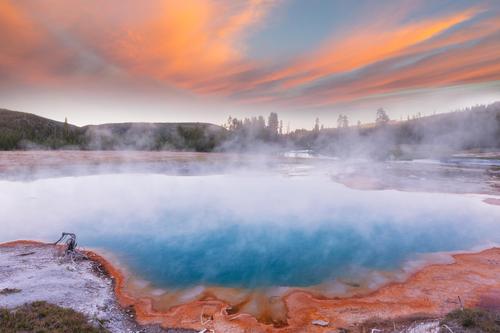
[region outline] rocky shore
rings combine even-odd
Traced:
[[[16,308],[24,304],[39,301],[45,301],[64,308],[69,308],[85,315],[93,325],[106,329],[110,332],[122,333],[129,332],[158,333],[167,332],[171,333],[192,332],[192,330],[163,329],[157,326],[151,325],[140,326],[134,319],[135,315],[132,308],[124,308],[119,305],[114,294],[113,280],[96,260],[74,259],[64,256],[64,251],[61,247],[30,241],[18,241],[0,245],[0,308]],[[92,259],[93,253],[88,252],[89,258]]]

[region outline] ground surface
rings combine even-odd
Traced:
[[[38,301],[46,301],[59,306],[72,309],[85,315],[94,326],[107,328],[110,332],[175,332],[175,330],[163,330],[153,326],[149,327],[139,327],[132,318],[133,314],[125,311],[117,304],[113,291],[113,285],[112,280],[100,271],[98,266],[95,262],[88,260],[73,260],[63,257],[61,248],[48,245],[35,245],[27,243],[13,246],[0,246],[0,308],[15,308],[27,303]]]
[[[243,314],[230,315],[227,310],[227,304],[214,299],[186,304],[166,312],[157,312],[146,299],[131,299],[120,289],[123,277],[105,265],[105,259],[89,253],[91,260],[72,260],[61,256],[61,249],[54,246],[20,242],[13,244],[0,246],[0,307],[12,309],[21,307],[26,303],[44,300],[62,307],[72,309],[86,316],[92,325],[114,332],[168,332],[172,333],[201,331],[212,328],[216,332],[332,332],[382,332],[444,332],[442,324],[446,323],[455,332],[499,332],[499,317],[476,312],[458,312],[462,301],[465,306],[500,309],[500,249],[491,249],[479,253],[456,255],[454,264],[439,264],[426,267],[403,283],[391,284],[369,295],[342,299],[321,299],[304,292],[293,292],[285,297],[288,313],[288,325],[279,328],[260,323],[250,316]],[[133,305],[135,312],[124,311],[117,301],[125,307]],[[114,276],[114,281],[102,272],[103,267]],[[455,309],[455,315],[445,317],[446,313]],[[192,329],[174,329],[170,327],[188,327]],[[139,326],[133,319],[137,319],[143,326]],[[113,286],[118,296],[118,301],[113,292]],[[419,313],[421,317],[413,317]]]

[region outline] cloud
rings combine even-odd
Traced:
[[[468,9],[458,13],[399,26],[390,21],[382,24],[368,24],[333,41],[328,41],[324,46],[301,59],[250,82],[251,87],[242,93],[238,91],[239,97],[243,95],[250,103],[262,100],[289,105],[298,105],[315,107],[360,99],[379,94],[401,91],[408,89],[445,86],[467,83],[485,82],[499,80],[498,64],[500,63],[500,27],[497,13],[486,15],[481,9]]]
[[[253,0],[238,2],[191,0],[187,1],[159,1],[156,12],[151,14],[147,19],[134,25],[125,24],[117,28],[115,35],[100,41],[98,47],[107,57],[134,74],[151,78],[194,91],[213,90],[208,84],[216,84],[214,78],[230,75],[245,68],[244,59],[244,35],[261,21],[273,4],[271,1]]]
[[[101,74],[111,66],[92,49],[86,46],[81,38],[76,38],[67,28],[65,23],[61,21],[61,26],[54,24],[54,12],[58,10],[48,11],[51,2],[42,3],[32,2],[18,2],[6,0],[0,3],[0,41],[1,45],[0,60],[0,71],[8,73],[8,77],[0,78],[0,85],[12,84],[18,81],[34,84],[45,85],[66,84],[68,78],[76,78],[87,75],[95,78],[96,74]]]
[[[497,41],[500,37],[500,32],[481,40],[436,52],[425,52],[411,55],[420,59],[401,66],[409,56],[402,57],[375,64],[360,71],[357,75],[334,77],[308,89],[304,90],[298,98],[303,102],[318,106],[380,94],[409,89],[449,86],[466,83],[473,83],[500,80],[500,45]]]
[[[351,71],[379,61],[406,53],[407,48],[416,45],[437,35],[450,28],[471,18],[474,12],[470,10],[450,16],[401,26],[396,26],[390,21],[379,26],[367,26],[346,36],[340,40],[330,42],[311,58],[298,65],[299,68],[294,68],[294,72],[303,72],[286,82],[285,86],[291,87],[317,79],[323,76],[341,72]]]
[[[20,1],[5,0],[0,3],[0,85],[5,87],[17,82],[46,86],[96,87],[103,82],[111,87],[163,87],[171,93],[179,89],[195,95],[223,97],[243,103],[308,107],[322,106],[366,98],[374,95],[414,89],[500,80],[498,65],[500,52],[500,14],[494,5],[486,3],[465,8],[430,14],[416,15],[417,10],[426,9],[426,3],[404,2],[398,4],[386,3],[355,12],[355,18],[347,22],[324,41],[304,54],[291,55],[288,59],[254,59],[249,54],[249,35],[265,33],[265,25],[273,19],[273,10],[284,9],[279,0],[187,0],[183,1],[161,0],[138,2],[76,0],[70,3],[60,0],[36,1],[32,0]]]
[[[44,48],[50,47],[50,56],[55,59],[64,58],[66,64],[78,62],[85,69],[89,69],[89,64],[102,62],[119,68],[133,75],[144,76],[189,88],[196,86],[197,78],[201,81],[211,76],[233,72],[241,60],[244,46],[242,39],[245,32],[256,25],[265,15],[274,2],[261,0],[251,0],[239,2],[194,0],[178,1],[152,1],[146,6],[134,5],[124,5],[119,1],[111,1],[104,5],[99,1],[75,1],[70,5],[64,1],[50,1],[42,2],[28,1],[20,3],[7,0],[0,5],[1,28],[0,39],[5,46],[1,66],[17,70],[21,69],[29,62],[34,62],[33,71],[42,70],[55,76],[73,73],[55,68],[57,63],[44,55]],[[29,75],[23,72],[18,75],[24,79]],[[93,67],[89,72],[93,74]]]
[[[0,2],[0,40],[1,44],[0,59],[0,70],[5,73],[9,73],[13,70],[21,71],[24,76],[31,77],[40,75],[40,68],[33,63],[29,69],[21,65],[24,60],[32,58],[33,50],[40,50],[43,46],[43,36],[38,32],[24,12],[19,9],[11,2],[8,0]]]

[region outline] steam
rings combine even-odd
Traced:
[[[321,283],[326,279],[341,276],[354,266],[385,269],[395,268],[418,253],[469,249],[473,247],[500,241],[500,212],[497,207],[484,204],[480,195],[462,195],[435,193],[415,193],[392,191],[362,191],[350,189],[331,180],[332,166],[315,168],[300,176],[291,177],[305,165],[298,165],[287,172],[240,170],[217,175],[187,176],[148,174],[117,174],[41,179],[30,182],[0,181],[0,208],[3,228],[0,241],[26,238],[52,241],[63,231],[77,232],[80,244],[100,247],[115,253],[143,277],[163,286],[180,287],[208,284],[236,286],[305,285]]]
[[[426,263],[450,259],[426,254],[441,251],[460,251],[480,248],[500,243],[500,209],[483,202],[485,195],[416,192],[355,190],[337,182],[348,183],[353,175],[368,183],[366,175],[373,176],[405,190],[448,189],[472,193],[484,192],[485,170],[480,162],[480,168],[459,168],[460,178],[441,163],[342,161],[329,157],[308,158],[289,158],[265,155],[201,154],[157,152],[55,152],[5,152],[0,161],[0,207],[2,228],[0,242],[18,239],[35,239],[52,242],[64,231],[76,232],[79,245],[99,250],[129,272],[126,287],[131,296],[152,298],[155,308],[166,309],[179,304],[214,296],[232,305],[237,312],[248,313],[265,322],[287,322],[287,310],[281,298],[291,287],[301,287],[329,297],[347,295],[373,289],[389,281],[404,279],[409,271]],[[307,152],[294,154],[311,157]]]
[[[406,159],[418,157],[437,157],[448,156],[458,151],[474,149],[500,149],[500,101],[489,105],[481,105],[452,112],[424,117],[420,113],[406,120],[396,121],[390,121],[386,111],[382,109],[378,109],[376,124],[351,126],[347,126],[347,116],[339,115],[339,127],[334,129],[314,130],[308,133],[295,132],[291,138],[296,142],[302,142],[318,151],[325,153],[343,157],[366,157],[380,159]]]

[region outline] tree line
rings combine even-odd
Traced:
[[[289,124],[284,128],[283,122],[276,112],[271,112],[267,117],[259,116],[240,119],[229,117],[223,126],[201,123],[134,123],[112,124],[79,127],[70,124],[66,118],[64,122],[58,122],[30,114],[0,109],[0,150],[33,149],[139,150],[165,150],[209,152],[214,151],[247,151],[272,148],[274,150],[297,149],[309,149],[326,154],[345,156],[367,155],[371,157],[383,158],[404,156],[409,146],[443,147],[451,149],[500,148],[500,102],[487,105],[481,105],[444,114],[438,114],[424,117],[419,113],[405,121],[393,121],[385,109],[379,108],[374,113],[374,123],[363,125],[358,121],[356,125],[351,125],[347,114],[338,115],[336,128],[325,128],[316,117],[312,130],[303,129],[289,130]]]

